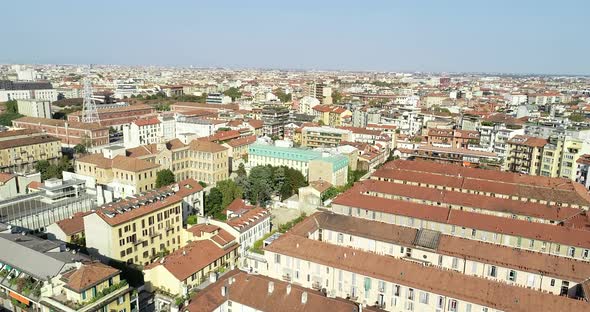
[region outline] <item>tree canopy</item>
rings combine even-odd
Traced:
[[[292,100],[292,96],[290,93],[288,94],[283,91],[283,89],[280,89],[280,88],[273,91],[273,94],[278,97],[279,100],[284,103],[289,102]]]
[[[239,89],[235,87],[230,87],[232,88],[227,89],[223,94],[232,98],[232,101],[236,101],[235,100],[240,98],[242,94],[240,90]]]
[[[57,162],[53,164],[46,160],[38,161],[35,165],[35,169],[42,174],[41,175],[42,180],[45,180],[53,178],[59,178],[59,179],[63,178],[62,172],[66,171],[73,172],[73,165],[68,157],[64,156]]]
[[[337,90],[333,90],[333,91],[331,95],[333,103],[337,104],[341,102],[343,97],[343,95]]]
[[[268,165],[266,166],[257,166],[251,169],[248,177],[241,176],[237,179],[237,183],[243,188],[245,198],[254,203],[265,205],[271,198],[273,194],[279,195],[282,201],[288,198],[297,192],[299,188],[307,185],[307,181],[301,172],[295,169],[290,168],[286,166],[275,167]]]
[[[160,187],[172,184],[175,182],[175,178],[174,173],[170,170],[168,169],[164,169],[157,172],[156,184],[156,188],[160,188]]]

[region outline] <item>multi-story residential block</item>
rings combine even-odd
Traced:
[[[177,250],[146,266],[144,270],[145,279],[148,290],[153,291],[160,289],[174,296],[186,296],[194,288],[209,278],[209,274],[223,270],[233,268],[236,264],[238,256],[238,245],[233,236],[221,229],[203,224],[192,227],[189,231],[194,234],[191,241]],[[158,301],[171,300],[160,296]]]
[[[46,100],[32,99],[22,99],[17,101],[18,109],[19,114],[30,117],[47,118],[52,119],[52,112],[51,108],[50,101]]]
[[[557,295],[576,296],[577,291],[590,274],[590,263],[556,256],[533,252],[523,252],[517,249],[496,245],[461,237],[446,235],[427,229],[419,229],[380,222],[326,212],[318,212],[293,229],[293,233],[315,240],[319,240],[335,245],[349,247],[390,257],[412,261],[421,261],[427,265],[462,273],[468,275],[533,289],[537,289]],[[546,266],[547,261],[554,265]]]
[[[247,159],[249,148],[256,140],[256,136],[253,135],[249,136],[233,139],[226,142],[221,145],[228,149],[228,155],[229,167],[232,171],[236,171],[241,163],[245,163],[245,159]]]
[[[552,177],[561,177],[576,180],[577,172],[577,161],[581,156],[590,152],[590,145],[582,140],[569,137],[550,137],[547,144],[543,147],[543,154],[540,175]]]
[[[579,157],[576,162],[577,164],[576,177],[575,181],[585,186],[585,188],[590,190],[590,154],[584,154]]]
[[[163,169],[170,169],[175,175],[178,180],[188,179],[190,178],[199,181],[203,181],[209,184],[214,184],[219,181],[226,180],[229,175],[229,169],[228,148],[216,143],[205,140],[193,140],[187,144],[177,139],[165,143],[151,144],[127,150],[126,154],[132,158],[136,158],[158,164]]]
[[[226,126],[226,122],[221,120],[203,119],[204,118],[179,116],[176,120],[176,128],[175,130],[177,134],[191,133],[196,135],[196,137],[207,137],[212,135],[216,132],[221,128]]]
[[[286,166],[301,171],[302,174],[311,181],[320,179],[336,185],[342,185],[347,183],[348,159],[346,156],[338,155],[323,155],[322,152],[304,149],[257,144],[250,145],[248,160],[248,168],[261,165],[282,166]],[[310,166],[317,169],[322,169],[311,173]]]
[[[289,109],[285,107],[279,106],[265,106],[262,110],[261,115],[261,119],[263,123],[263,134],[270,137],[276,136],[280,137],[284,137],[284,127],[287,123],[289,119]]]
[[[586,302],[548,294],[535,290],[472,276],[451,270],[444,270],[418,262],[409,261],[393,257],[389,257],[348,247],[340,246],[288,233],[276,239],[265,248],[264,261],[268,264],[267,268],[258,262],[259,270],[269,277],[298,284],[307,288],[327,293],[328,297],[346,298],[352,301],[377,307],[389,311],[490,311],[491,309],[503,311],[546,309],[563,309],[576,310],[585,309]],[[474,291],[470,289],[488,290],[490,291]],[[376,270],[367,268],[380,268]]]
[[[36,163],[42,160],[53,162],[57,161],[62,156],[60,140],[57,138],[35,130],[24,129],[20,130],[0,132],[0,171],[5,172],[29,172],[34,171]]]
[[[120,277],[121,271],[112,267],[96,262],[89,262],[85,263],[77,263],[77,267],[63,273],[58,277],[53,278],[45,291],[47,295],[41,298],[42,312],[58,310],[68,312],[103,311],[133,311],[139,308],[138,298],[134,288],[130,287],[126,281]]]
[[[546,139],[521,135],[516,135],[506,142],[506,158],[503,165],[503,170],[508,171],[524,173],[532,175],[540,175],[542,164],[543,148],[548,142]]]
[[[52,102],[57,101],[58,95],[57,90],[53,89],[45,89],[23,90],[0,90],[0,101],[3,102],[14,100],[26,100],[33,99]]]
[[[112,127],[118,130],[122,130],[124,125],[128,124],[135,120],[155,112],[154,108],[148,105],[143,105],[138,105],[121,106],[106,108],[102,108],[99,105],[98,113],[100,124],[105,127]],[[81,122],[81,112],[75,112],[68,115],[68,122]]]
[[[352,131],[345,129],[341,129],[324,126],[322,127],[303,127],[301,131],[301,146],[306,147],[335,147],[339,146],[342,141],[352,141]]]
[[[12,123],[15,128],[36,130],[41,131],[48,135],[56,137],[60,139],[63,145],[68,146],[74,146],[78,144],[82,144],[92,146],[99,146],[109,144],[109,128],[101,124],[97,123],[92,124],[77,122],[70,122],[62,120],[31,117],[22,117],[12,121]]]
[[[323,293],[311,290],[289,282],[256,274],[252,274],[236,269],[225,274],[216,282],[211,284],[191,298],[189,305],[185,307],[187,311],[192,312],[203,311],[204,307],[211,311],[229,311],[230,308],[239,311],[255,311],[278,312],[297,307],[298,310],[311,312],[336,311],[378,311],[371,307],[360,308],[358,304],[341,298],[326,297]]]
[[[321,123],[328,126],[337,127],[351,124],[352,114],[349,110],[345,108],[340,106],[323,105],[319,105],[312,108],[313,114],[318,120]]]
[[[461,130],[449,129],[445,129],[429,128],[427,135],[427,143],[431,145],[436,145],[442,147],[463,148],[467,148],[471,145],[479,145],[480,136],[479,132],[475,131]]]
[[[85,233],[92,233],[92,235],[86,235],[86,246],[100,255],[123,262],[145,265],[149,264],[152,260],[166,253],[175,251],[182,246],[183,197],[168,189],[161,189],[152,191],[136,197],[105,205],[97,209],[92,213],[83,217]]]
[[[141,145],[154,144],[164,140],[163,129],[163,125],[157,117],[152,117],[150,118],[146,118],[138,119],[123,127],[123,139],[125,148],[133,148]]]
[[[162,168],[159,164],[136,158],[124,156],[124,148],[118,148],[114,153],[112,149],[105,149],[102,154],[100,153],[86,155],[76,160],[75,169],[76,174],[93,178],[97,184],[103,186],[105,190],[112,192],[113,198],[123,198],[151,190],[155,187],[156,183],[157,171]]]
[[[316,106],[321,104],[319,100],[314,97],[310,96],[305,96],[299,100],[299,104],[298,111],[299,113],[308,115],[312,115],[313,113],[312,109]]]

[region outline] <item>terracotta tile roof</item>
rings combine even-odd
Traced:
[[[568,179],[526,175],[515,173],[471,168],[448,164],[441,164],[436,162],[415,160],[414,161],[396,160],[387,163],[373,173],[372,178],[389,179],[403,181],[407,181],[444,186],[454,188],[472,190],[491,193],[525,197],[584,206],[590,206],[590,196],[583,186]]]
[[[256,142],[256,136],[254,135],[250,135],[252,136],[247,136],[239,138],[233,139],[225,143],[232,147],[237,147],[251,144],[255,142]]]
[[[67,218],[56,222],[56,224],[65,234],[69,236],[74,234],[79,233],[84,231],[84,221],[83,217],[92,213],[93,212],[78,212]]]
[[[252,227],[258,224],[268,218],[270,218],[270,213],[265,209],[260,207],[256,207],[245,212],[238,217],[227,220],[226,223],[228,224],[237,230],[243,232]]]
[[[240,245],[236,244],[224,249],[220,247],[210,240],[198,240],[192,242],[170,254],[164,258],[163,264],[157,261],[146,266],[143,271],[150,270],[161,265],[180,281],[184,281],[193,274],[201,270],[218,259],[230,253]]]
[[[135,120],[134,122],[136,125],[141,127],[142,126],[155,125],[160,124],[160,122],[158,118],[154,117],[150,118],[143,118]]]
[[[95,213],[104,220],[104,221],[112,226],[118,225],[154,212],[167,207],[181,203],[183,199],[181,196],[175,194],[153,202],[142,205],[138,204],[142,201],[147,200],[152,195],[156,194],[159,191],[155,191],[149,192],[145,195],[105,205],[97,209]],[[134,205],[139,205],[138,207],[122,213],[113,213],[118,209],[128,206],[132,206]]]
[[[370,135],[374,136],[378,136],[380,135],[382,131],[376,130],[371,130],[366,128],[358,127],[347,126],[343,126],[341,127],[337,127],[337,128],[351,131],[352,133],[359,134]]]
[[[40,189],[40,187],[44,186],[42,185],[44,184],[38,181],[33,181],[31,182],[26,186],[30,189],[38,189],[36,190]]]
[[[262,129],[264,124],[262,120],[258,120],[252,119],[247,122],[255,129]]]
[[[546,146],[544,145],[548,144],[548,140],[543,138],[529,136],[523,135],[515,135],[515,136],[508,140],[507,142],[508,144],[521,145],[532,147],[540,148]]]
[[[192,179],[187,179],[179,181],[175,184],[178,185],[178,190],[176,193],[178,196],[185,197],[203,190],[203,187],[196,180]]]
[[[196,294],[185,309],[190,312],[217,311],[219,307],[228,300],[247,306],[258,311],[273,312],[323,312],[327,311],[342,312],[349,312],[358,311],[358,305],[354,302],[342,299],[325,297],[322,293],[260,275],[251,275],[237,269],[227,273],[217,281]],[[221,291],[222,286],[227,286],[227,297],[222,296]],[[272,281],[274,288],[272,293],[268,293],[268,286]],[[300,301],[304,292],[308,298],[305,304]],[[362,307],[363,311],[377,311],[370,307]],[[287,294],[287,287],[291,288]],[[231,284],[228,279],[232,279]]]
[[[112,267],[103,264],[99,262],[94,262],[90,263],[84,264],[79,268],[68,272],[62,275],[62,279],[66,282],[65,286],[74,291],[79,293],[113,277],[119,274],[120,271]]]
[[[246,203],[243,199],[239,198],[237,198],[229,204],[224,211],[229,211],[233,213],[238,213],[254,208],[254,206],[248,205],[246,205]]]
[[[577,163],[586,165],[590,165],[590,154],[585,154],[583,155],[582,155],[578,158]]]
[[[192,141],[191,141],[189,145],[191,150],[204,152],[213,153],[222,152],[227,150],[227,148],[217,143],[197,139]]]
[[[332,184],[326,181],[322,180],[316,180],[318,181],[313,181],[309,182],[309,185],[321,193],[325,192],[327,190],[331,187],[332,187]]]
[[[286,233],[264,248],[268,251],[360,274],[382,280],[478,304],[499,310],[519,312],[520,311],[580,311],[587,310],[589,303],[544,293],[522,287],[511,286],[506,284],[467,275],[450,270],[443,270],[404,260],[380,255],[355,249],[312,240]]]
[[[436,206],[432,206],[405,201],[389,199],[361,194],[362,189],[358,183],[350,189],[336,198],[332,204],[403,216],[414,218],[418,224],[421,220],[426,220],[444,224],[454,225],[458,227],[472,228],[489,232],[529,238],[571,246],[590,248],[590,236],[588,231],[560,226],[483,214]]]
[[[13,124],[18,123],[37,124],[49,126],[60,127],[65,127],[67,122],[69,128],[75,129],[92,130],[108,130],[108,126],[102,126],[98,123],[84,123],[72,121],[68,121],[56,119],[51,119],[25,116],[17,119],[13,120]]]
[[[0,149],[14,148],[16,147],[43,144],[54,142],[60,142],[60,139],[46,134],[33,134],[25,137],[16,137],[13,139],[6,139],[0,140]]]
[[[440,238],[436,252],[449,256],[468,259],[485,263],[499,265],[511,268],[530,272],[541,273],[546,276],[561,278],[572,281],[581,282],[590,277],[590,262],[582,261],[563,257],[504,246],[442,234]],[[329,230],[353,235],[379,241],[392,243],[411,248],[415,248],[415,240],[418,230],[413,228],[326,212],[317,212],[295,226],[289,233],[305,237],[310,233],[320,229]]]
[[[151,169],[157,168],[161,165],[137,158],[119,155],[111,159],[105,157],[99,153],[94,154],[86,155],[78,159],[77,162],[93,164],[100,168],[106,169],[113,168],[126,171],[135,172],[139,172]]]
[[[15,177],[15,175],[9,173],[1,172],[0,173],[0,183],[4,184],[5,183],[9,181]]]
[[[455,191],[443,190],[407,184],[398,184],[391,182],[375,180],[366,180],[358,183],[362,191],[366,194],[373,192],[393,195],[415,199],[431,201],[433,205],[441,204],[446,207],[449,204],[469,208],[480,209],[492,211],[522,215],[545,219],[559,222],[573,217],[582,213],[581,209],[566,207],[551,206],[544,204],[508,199],[492,197]]]

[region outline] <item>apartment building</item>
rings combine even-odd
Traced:
[[[581,156],[590,152],[590,145],[583,140],[570,137],[550,137],[547,144],[543,147],[543,154],[540,175],[551,177],[561,177],[576,180],[577,168],[577,161]]]
[[[282,166],[286,166],[300,171],[310,181],[319,180],[323,180],[336,185],[342,185],[347,183],[348,161],[348,157],[341,155],[337,155],[325,154],[321,152],[305,149],[256,144],[250,145],[248,160],[248,167],[250,168],[261,165]],[[311,168],[315,168],[312,173]]]
[[[99,146],[109,144],[109,128],[101,123],[85,123],[52,119],[29,117],[22,117],[11,121],[15,128],[35,130],[59,138],[64,146],[74,146],[78,144],[84,144],[90,146]]]
[[[562,310],[581,311],[587,308],[587,302],[571,299],[526,288],[472,276],[451,270],[444,270],[421,263],[381,255],[352,248],[306,238],[294,234],[288,233],[281,236],[264,248],[266,268],[259,262],[260,272],[272,278],[290,282],[311,289],[324,292],[329,297],[347,298],[352,301],[390,311],[511,311]]]
[[[301,131],[301,146],[313,148],[318,147],[335,147],[339,146],[342,141],[352,141],[352,131],[345,129],[341,129],[324,126],[321,127],[303,127]]]
[[[168,255],[148,265],[144,268],[144,272],[147,289],[153,291],[160,289],[174,296],[185,296],[194,288],[208,279],[210,274],[222,270],[233,268],[237,262],[238,254],[237,249],[239,245],[235,241],[234,237],[221,234],[216,234],[209,239],[196,236],[184,246]]]
[[[58,277],[53,278],[50,284],[47,297],[41,299],[42,312],[46,312],[58,310],[66,312],[89,311],[133,311],[139,308],[137,295],[133,292],[134,288],[130,287],[127,282],[120,277],[121,271],[98,262],[88,262],[84,263],[77,263],[76,267],[63,273]]]
[[[583,185],[584,185],[585,188],[590,190],[590,154],[584,154],[579,157],[576,162],[577,164],[576,177],[575,181]]]
[[[249,147],[256,142],[256,138],[255,134],[250,136],[243,137],[230,140],[221,145],[228,149],[228,155],[229,167],[231,171],[235,171],[238,169],[239,165],[245,163],[245,159],[247,159]]]
[[[506,142],[506,155],[507,155],[502,168],[504,171],[508,171],[524,173],[531,175],[540,175],[542,166],[543,147],[549,142],[546,139],[521,135],[516,135]]]
[[[154,113],[155,109],[148,105],[138,104],[140,105],[133,105],[116,107],[102,108],[99,105],[98,114],[101,126],[109,128],[112,127],[117,130],[123,130],[123,126],[129,124],[135,120]],[[82,117],[81,112],[75,112],[68,115],[68,122],[75,123],[80,123]]]
[[[586,210],[590,209],[590,196],[581,185],[570,180],[526,175],[515,173],[477,169],[456,165],[436,163],[427,161],[410,161],[399,160],[389,162],[371,175],[371,179],[393,182],[397,184],[409,184],[443,190],[450,190],[490,197],[509,199],[525,202],[531,202],[551,206],[569,207]]]
[[[159,164],[136,158],[128,157],[123,154],[126,150],[119,148],[114,153],[112,149],[105,149],[102,153],[89,154],[81,157],[76,160],[75,169],[76,174],[83,176],[90,177],[96,181],[96,184],[102,185],[105,189],[111,191],[114,198],[123,198],[144,192],[152,189],[156,186],[157,171],[162,170]]]
[[[430,145],[436,145],[444,147],[461,148],[467,148],[471,145],[479,145],[480,136],[479,132],[475,131],[450,129],[430,128],[427,133],[427,143]]]
[[[38,161],[45,160],[54,162],[61,158],[62,154],[60,140],[57,138],[35,130],[24,129],[19,130],[0,132],[0,171],[5,172],[30,172],[35,171],[35,165]]]
[[[226,126],[226,122],[221,120],[205,119],[197,117],[193,117],[179,116],[176,120],[176,133],[178,134],[191,133],[196,135],[196,137],[207,137],[212,135],[216,132],[221,128]]]
[[[32,117],[45,118],[52,119],[52,114],[50,101],[46,100],[32,99],[19,99],[17,102],[19,114],[26,116]]]
[[[315,240],[320,240],[334,245],[345,246],[378,254],[423,263],[427,265],[455,271],[460,273],[551,293],[555,295],[565,295],[571,297],[578,297],[581,289],[590,274],[590,263],[557,256],[500,246],[456,236],[445,235],[433,230],[407,227],[326,212],[318,212],[293,229],[293,233]]]
[[[141,145],[154,144],[164,140],[163,129],[162,124],[157,117],[151,117],[149,118],[144,118],[138,119],[123,127],[123,139],[125,148],[133,148]]]
[[[211,184],[227,179],[229,175],[229,167],[228,148],[216,143],[198,139],[190,141],[186,144],[178,139],[174,139],[166,143],[151,144],[137,147],[126,151],[128,157],[135,158],[157,164],[163,169],[170,169],[175,175],[178,180],[189,179],[193,179]]]
[[[261,114],[261,119],[263,123],[263,134],[269,137],[277,136],[282,138],[284,135],[284,127],[287,123],[289,119],[289,109],[285,107],[279,106],[267,106],[262,109]]]
[[[191,298],[189,305],[185,307],[186,311],[194,312],[206,310],[215,311],[228,311],[232,309],[236,311],[256,311],[279,312],[296,307],[301,311],[317,312],[330,311],[344,312],[357,311],[379,311],[372,307],[361,307],[353,302],[339,298],[327,297],[321,292],[312,291],[299,285],[256,274],[250,274],[236,269],[225,274],[216,282],[211,284]]]
[[[169,252],[175,251],[182,246],[181,235],[182,237],[183,209],[182,205],[183,197],[168,189],[152,190],[142,195],[102,206],[92,213],[84,216],[84,231],[93,235],[86,235],[86,246],[99,254],[108,258],[131,264],[147,265],[156,258]]]
[[[19,233],[2,233],[0,237],[0,249],[11,251],[0,253],[0,306],[13,311],[53,311],[57,309],[66,312],[80,311],[80,312],[116,309],[120,311],[125,308],[128,312],[137,307],[137,296],[132,295],[133,288],[128,286],[125,280],[120,278],[120,271],[100,263],[93,262],[85,255],[66,250],[65,244]]]
[[[338,106],[326,105],[318,105],[312,108],[313,115],[317,118],[319,122],[326,126],[337,127],[352,124],[352,113],[347,109],[343,107]]]

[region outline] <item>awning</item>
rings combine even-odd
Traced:
[[[11,291],[9,294],[9,296],[19,301],[20,302],[26,304],[24,305],[29,305],[30,301],[26,298],[18,294]]]

